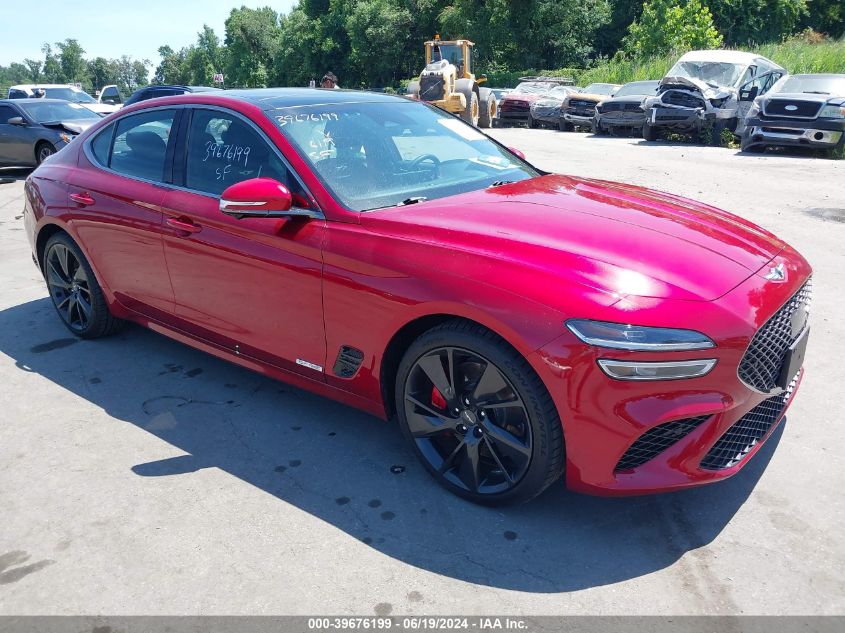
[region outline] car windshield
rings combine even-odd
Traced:
[[[269,111],[268,115],[311,166],[324,184],[345,207],[358,211],[363,211],[444,197],[486,188],[500,183],[523,180],[537,176],[536,170],[462,120],[421,103],[392,101],[387,103],[353,103],[281,108]]]
[[[556,86],[545,96],[549,97],[553,97],[560,100],[564,99],[567,95],[573,91],[572,88],[561,86]]]
[[[601,83],[594,83],[587,86],[582,90],[585,94],[608,95],[612,95],[617,86],[613,84]]]
[[[432,51],[432,62],[443,60],[445,60],[452,64],[457,66],[463,62],[462,46],[452,45],[438,44],[440,45],[434,45]]]
[[[787,77],[780,85],[777,90],[784,93],[802,93],[825,94],[836,96],[845,96],[845,75],[839,75],[830,74],[826,75],[795,75]]]
[[[522,82],[511,92],[515,94],[543,94],[549,92],[552,87],[554,87],[554,84],[543,82]]]
[[[59,99],[80,103],[96,103],[96,100],[83,91],[77,90],[67,87],[63,87],[59,88],[44,88],[46,98]]]
[[[678,61],[665,76],[675,76],[702,81],[712,86],[734,86],[742,75],[747,65],[742,64],[706,61]]]
[[[632,82],[624,85],[615,93],[614,97],[633,96],[644,96],[656,94],[660,81],[644,81],[642,82]]]
[[[31,100],[21,101],[17,103],[18,107],[24,110],[31,119],[39,123],[59,121],[79,120],[86,119],[94,119],[98,118],[97,114],[80,105],[75,103],[55,101],[49,102],[33,99]]]

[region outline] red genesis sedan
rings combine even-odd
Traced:
[[[386,95],[333,90],[268,89],[194,94],[144,101],[101,120],[33,172],[26,182],[25,221],[33,253],[60,319],[79,338],[100,338],[131,321],[235,363],[398,422],[430,474],[447,489],[478,503],[527,501],[564,476],[570,489],[601,494],[631,494],[674,490],[727,478],[742,468],[777,426],[798,387],[807,339],[812,269],[801,255],[776,237],[740,217],[676,196],[622,184],[543,173],[481,132],[426,104]]]

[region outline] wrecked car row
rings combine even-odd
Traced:
[[[653,141],[668,135],[684,135],[706,143],[719,144],[727,134],[740,139],[743,151],[761,151],[767,146],[796,146],[833,150],[840,155],[845,149],[845,74],[793,75],[774,62],[758,55],[740,51],[710,50],[686,52],[661,80],[632,82],[621,86],[613,84],[592,84],[582,89],[566,86],[554,86],[535,77],[531,87],[531,98],[526,99],[519,87],[503,99],[500,126],[523,122],[529,127],[553,126],[563,131],[586,129],[598,134],[621,131],[641,133],[644,140]],[[509,99],[519,106],[506,107]]]

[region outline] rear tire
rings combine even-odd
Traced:
[[[394,393],[400,427],[428,471],[439,483],[452,492],[473,502],[489,505],[525,502],[535,497],[561,477],[564,470],[564,444],[561,422],[554,404],[544,385],[523,356],[494,333],[476,324],[456,319],[425,332],[407,350],[398,369]]]
[[[111,315],[106,300],[89,263],[76,243],[66,233],[58,233],[49,238],[44,250],[42,269],[54,307],[65,326],[75,335],[84,339],[91,339],[111,335],[124,327],[126,322]]]

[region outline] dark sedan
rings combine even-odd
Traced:
[[[594,134],[601,134],[619,129],[631,130],[635,128],[639,132],[647,119],[642,104],[643,100],[648,96],[656,95],[660,83],[659,79],[654,81],[636,81],[625,84],[612,97],[601,102],[597,105],[592,130]]]
[[[71,142],[74,138],[102,118],[90,110],[78,104],[56,99],[29,99],[25,100],[0,100],[0,166],[32,166],[39,165],[50,156]]]
[[[797,146],[832,150],[835,155],[842,156],[845,151],[845,74],[802,74],[783,77],[765,96],[755,99],[746,117],[746,127],[742,140],[742,151],[755,152],[763,151],[766,146]]]
[[[219,91],[219,88],[200,86],[170,85],[150,85],[137,90],[128,98],[124,104],[126,106],[142,101],[160,97],[181,95],[185,94],[215,91]]]

